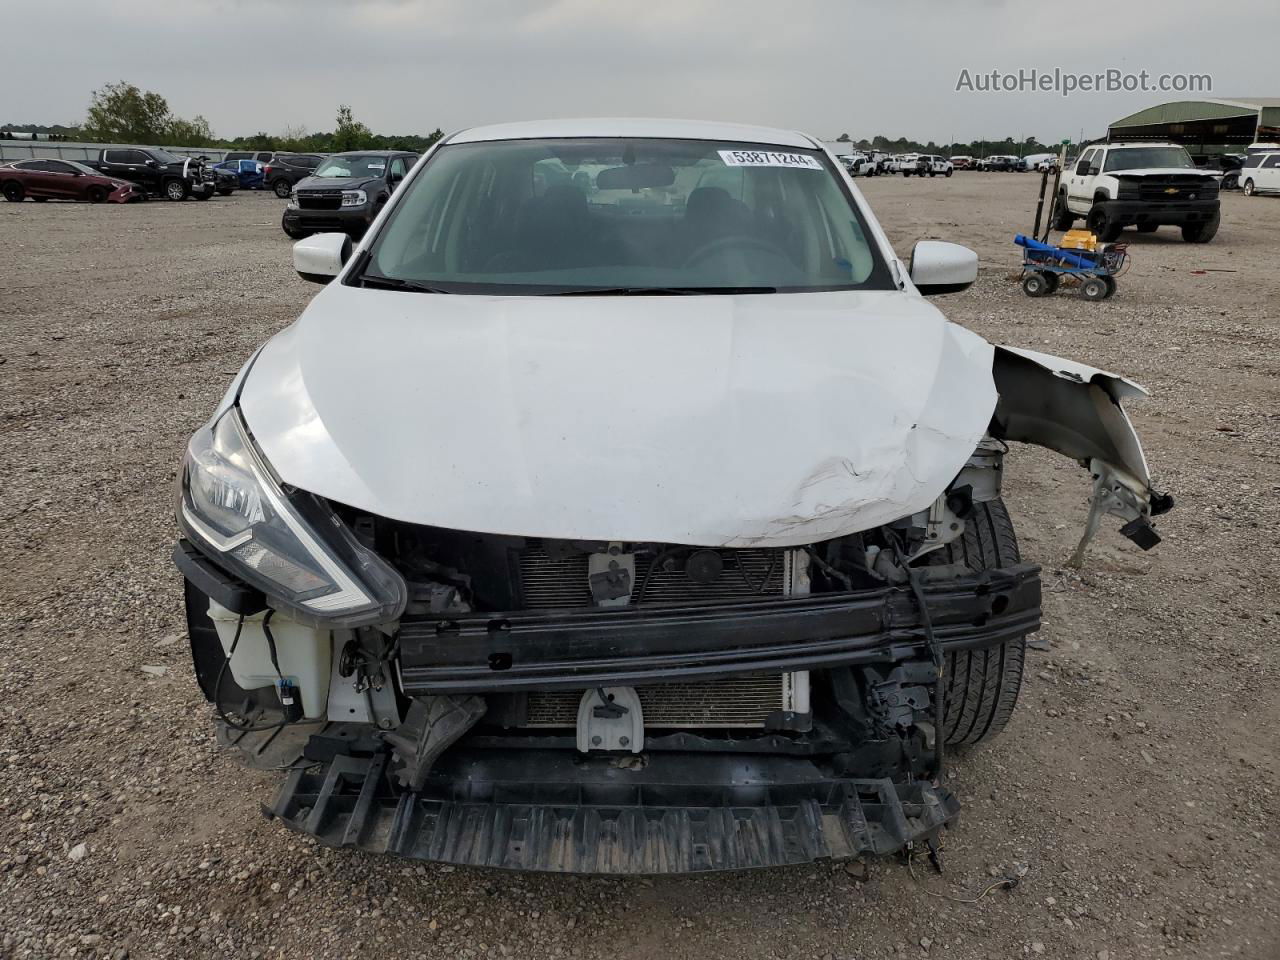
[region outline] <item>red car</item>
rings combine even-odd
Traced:
[[[0,191],[7,201],[20,202],[28,196],[38,201],[54,199],[123,203],[147,198],[145,192],[134,183],[106,176],[84,165],[72,161],[56,159],[26,159],[0,163]]]

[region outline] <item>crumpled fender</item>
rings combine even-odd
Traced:
[[[1149,519],[1172,508],[1172,497],[1153,490],[1148,465],[1138,436],[1122,404],[1123,399],[1148,396],[1148,390],[1124,377],[1061,357],[1007,346],[995,346],[993,374],[999,397],[991,428],[992,435],[1004,440],[1032,443],[1058,452],[1088,467],[1094,478],[1090,515],[1083,538],[1070,562],[1078,566],[1103,514],[1117,515],[1127,521],[1120,531],[1145,550],[1160,542]]]

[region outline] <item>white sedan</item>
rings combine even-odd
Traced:
[[[982,743],[1006,726],[1019,692],[1026,635],[1040,626],[1040,567],[1023,562],[1001,489],[1010,442],[1041,444],[1088,468],[1093,504],[1082,547],[1108,513],[1145,549],[1158,541],[1150,517],[1164,509],[1121,401],[1143,392],[1124,378],[1068,360],[992,343],[948,319],[928,298],[965,289],[977,279],[977,256],[956,244],[922,240],[900,258],[857,189],[820,142],[797,132],[691,121],[577,120],[487,126],[444,137],[405,178],[357,245],[343,234],[318,234],[294,246],[298,274],[323,286],[298,318],[255,352],[189,445],[176,494],[177,548],[196,672],[230,750],[270,743],[272,764],[292,769],[270,811],[285,826],[331,845],[490,868],[651,874],[772,866],[931,845],[960,808],[943,770],[946,747]]]

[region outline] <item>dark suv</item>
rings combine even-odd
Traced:
[[[284,199],[290,197],[294,185],[304,178],[311,176],[324,159],[322,156],[309,154],[277,154],[264,164],[264,182],[268,189],[272,189],[278,197]]]
[[[335,154],[324,160],[310,176],[298,182],[282,217],[282,228],[291,238],[300,239],[317,232],[344,232],[356,239],[362,236],[399,182],[403,180],[418,158],[417,154],[399,151],[369,150]]]

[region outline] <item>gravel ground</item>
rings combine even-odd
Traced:
[[[742,875],[620,880],[499,874],[324,850],[258,817],[278,778],[241,769],[217,749],[186,649],[177,575],[170,563],[172,479],[184,444],[253,347],[292,320],[315,289],[294,277],[275,198],[247,194],[201,203],[109,207],[0,203],[0,371],[0,570],[6,584],[0,623],[0,957],[320,957],[897,958],[1271,958],[1280,957],[1278,687],[1280,428],[1280,200],[1226,196],[1222,232],[1210,246],[1183,245],[1174,231],[1133,238],[1134,265],[1113,301],[1091,305],[1070,294],[1030,301],[1015,287],[1012,233],[1028,229],[1036,185],[1030,176],[962,173],[948,180],[872,179],[861,184],[897,245],[928,235],[972,244],[983,255],[983,277],[969,292],[939,301],[950,316],[994,340],[1073,357],[1129,374],[1152,389],[1153,399],[1130,405],[1160,479],[1180,500],[1159,526],[1166,543],[1144,555],[1107,526],[1082,573],[1063,568],[1085,517],[1086,477],[1043,451],[1016,449],[1005,486],[1026,555],[1045,567],[1047,650],[1032,652],[1021,702],[1009,730],[990,746],[954,762],[950,779],[966,810],[946,839],[943,877],[888,861],[849,870],[839,863]],[[977,903],[957,903],[1009,870],[1022,881]]]

